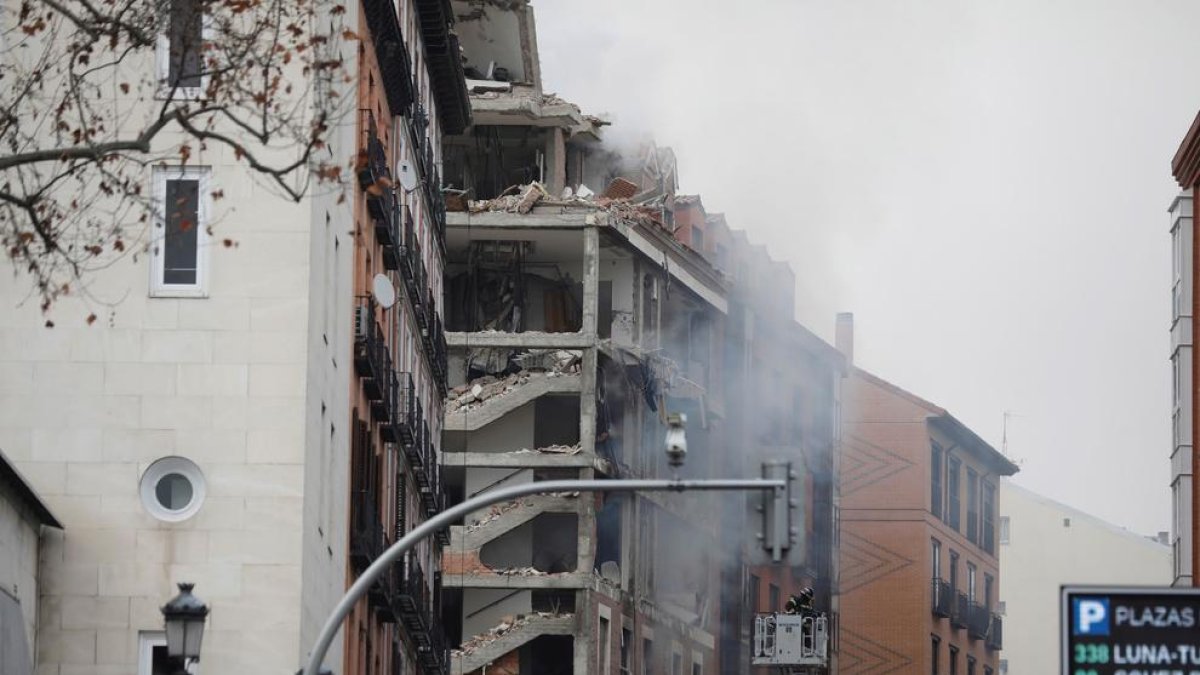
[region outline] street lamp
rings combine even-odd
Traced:
[[[164,617],[168,656],[171,660],[179,663],[183,673],[187,672],[188,664],[198,662],[205,623],[209,608],[191,592],[194,587],[194,583],[178,583],[180,593],[160,609]]]

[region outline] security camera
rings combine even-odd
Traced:
[[[665,438],[665,450],[668,457],[669,465],[676,468],[682,466],[686,456],[687,444],[684,426],[686,422],[686,415],[681,413],[672,413],[667,415],[667,423],[668,427]]]

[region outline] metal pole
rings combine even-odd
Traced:
[[[481,508],[527,495],[563,492],[693,491],[698,490],[721,491],[782,490],[786,488],[786,480],[751,479],[668,480],[660,479],[641,480],[567,480],[545,481],[503,487],[472,498],[446,510],[423,522],[384,551],[356,580],[338,604],[320,632],[303,675],[318,675],[321,664],[338,630],[353,607],[390,565],[419,542],[468,514]]]

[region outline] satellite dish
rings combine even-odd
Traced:
[[[405,160],[398,163],[396,172],[401,186],[406,192],[411,192],[417,187],[418,183],[417,175],[411,162]]]
[[[394,287],[389,277],[383,274],[376,274],[373,280],[373,286],[372,290],[375,301],[384,309],[389,309],[396,303],[396,295]]]

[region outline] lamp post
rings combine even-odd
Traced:
[[[189,664],[199,662],[201,645],[205,623],[209,608],[191,592],[194,587],[194,583],[178,583],[179,593],[160,609],[164,617],[167,645],[167,653],[170,660],[178,664],[180,673],[187,675]]]

